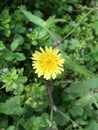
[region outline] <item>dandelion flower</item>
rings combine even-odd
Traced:
[[[43,76],[45,76],[43,77],[47,80],[51,78],[55,79],[58,74],[62,74],[60,73],[65,70],[63,68],[64,60],[61,56],[61,54],[59,54],[59,50],[57,49],[52,49],[52,47],[47,47],[46,45],[45,50],[44,49],[40,47],[40,53],[39,51],[35,51],[35,52],[32,57],[33,63],[32,65],[35,70],[35,73],[39,74],[38,75],[38,77]]]

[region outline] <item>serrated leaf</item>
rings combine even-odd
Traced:
[[[47,120],[49,120],[49,118],[48,114],[44,113],[40,116],[36,117],[34,116],[26,120],[25,125],[24,123],[24,128],[27,130],[34,130],[32,129],[36,130],[40,130],[38,129],[42,130],[46,128],[47,126],[48,128],[48,124]]]
[[[75,83],[70,85],[70,87],[65,90],[69,93],[81,93],[89,91],[91,89],[93,89],[98,88],[98,78],[97,77],[93,77],[93,78],[85,80],[86,81]]]
[[[79,105],[84,106],[90,104],[94,103],[93,102],[93,98],[90,92],[89,93],[85,93],[87,94],[85,95],[81,98],[75,102],[75,105]]]
[[[80,43],[78,40],[79,39],[73,39],[73,38],[68,42],[70,43],[69,48],[72,50],[76,49],[78,47]]]
[[[54,118],[56,122],[57,125],[62,126],[66,125],[68,122],[68,120],[62,116],[58,114],[54,116]]]
[[[77,116],[82,116],[84,111],[83,108],[83,107],[75,105],[76,106],[73,106],[72,110],[71,108],[71,113],[74,117]],[[78,110],[78,111],[77,112],[77,110]]]
[[[22,68],[21,70],[17,72],[18,71],[14,68],[12,68],[9,72],[5,74],[5,73],[2,74],[1,79],[5,86],[5,88],[6,92],[13,91],[15,95],[16,94],[18,95],[21,94],[24,88],[24,84],[27,80],[27,77],[25,76],[21,76],[23,75]]]
[[[91,120],[89,123],[88,127],[87,127],[83,130],[98,130],[98,124],[95,120]]]
[[[15,96],[11,98],[5,101],[7,102],[3,103],[0,103],[0,113],[2,113],[8,115],[22,115],[24,112],[24,110],[21,106],[20,101],[20,97],[19,96]]]
[[[43,28],[51,35],[54,40],[58,40],[57,39],[55,36],[48,28],[45,21],[39,17],[35,15],[31,14],[31,12],[27,11],[21,6],[20,9],[24,15],[28,18],[29,21]]]
[[[95,74],[88,70],[83,66],[81,66],[77,64],[73,61],[72,61],[70,57],[65,55],[65,53],[62,53],[63,56],[65,60],[65,67],[79,73],[87,77],[91,77],[95,76]]]

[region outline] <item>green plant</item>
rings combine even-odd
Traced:
[[[98,113],[98,71],[98,54],[97,39],[98,32],[97,26],[98,22],[97,13],[98,8],[92,8],[93,2],[89,1],[88,7],[83,5],[87,5],[88,1],[79,1],[75,0],[69,1],[59,1],[57,0],[48,2],[36,0],[38,1],[29,2],[25,1],[24,4],[27,6],[22,6],[17,9],[17,5],[22,4],[22,0],[18,2],[17,0],[11,5],[2,10],[0,17],[0,83],[0,130],[4,129],[5,130],[58,130],[98,130],[98,123],[97,119]],[[41,47],[43,48],[46,46],[54,48],[59,50],[65,60],[64,67],[64,72],[60,75],[57,76],[55,80],[51,80],[47,81],[41,77],[39,78],[33,69],[32,64],[32,54]],[[32,3],[35,2],[34,5],[27,3]],[[47,13],[47,9],[51,11]],[[50,5],[55,5],[54,8]],[[2,4],[5,5],[6,1]],[[78,13],[74,13],[75,10]],[[95,0],[95,5],[97,4]],[[32,6],[34,8],[32,11]],[[29,11],[26,10],[29,8]],[[42,5],[47,4],[44,6]]]

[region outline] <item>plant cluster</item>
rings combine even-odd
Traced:
[[[0,130],[98,130],[98,42],[98,14],[97,1],[89,0],[86,1],[82,0],[61,0],[63,1],[55,0],[46,1],[34,0],[35,1],[28,0],[21,1],[14,0],[12,5],[11,3],[7,4],[9,0],[5,0],[0,6],[0,12],[1,10],[0,19]]]

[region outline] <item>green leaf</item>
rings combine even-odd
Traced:
[[[77,105],[73,106],[73,107],[70,111],[72,115],[72,116],[76,117],[77,116],[82,116],[84,111],[82,107],[80,106],[75,106]],[[78,110],[78,111],[77,112],[77,110]]]
[[[31,12],[27,11],[21,6],[20,9],[24,15],[28,18],[29,21],[34,23],[35,24],[41,27],[45,28],[46,23],[39,17],[35,15],[31,14]]]
[[[11,98],[5,101],[7,102],[3,103],[0,103],[0,113],[2,113],[8,115],[22,115],[24,112],[24,110],[21,106],[20,101],[20,97],[19,96],[15,96]]]
[[[0,51],[4,49],[5,47],[5,46],[1,40],[0,42]]]
[[[82,82],[75,83],[70,85],[70,87],[65,90],[69,93],[81,93],[89,91],[91,89],[93,89],[98,88],[98,77],[93,77],[90,79],[88,79]]]
[[[4,115],[0,115],[0,128],[4,128],[6,129],[8,125],[8,117]],[[0,130],[1,130],[2,129],[0,129]]]
[[[49,98],[47,96],[45,92],[46,92],[46,87],[44,86],[42,86],[38,84],[33,84],[32,88],[31,86],[26,87],[25,90],[29,93],[30,93],[32,94],[27,98],[26,103],[27,104],[32,107],[35,111],[41,111],[48,106],[49,102]],[[34,93],[31,93],[31,92],[33,89]]]
[[[65,58],[65,67],[74,71],[83,75],[87,77],[91,77],[95,76],[95,74],[88,70],[83,66],[81,66],[77,64],[73,61],[72,61],[70,57],[65,55],[65,53],[63,53],[63,57]]]
[[[11,51],[7,50],[4,54],[5,55],[3,55],[5,60],[10,61],[12,61],[14,59],[14,55]]]
[[[44,113],[40,116],[36,117],[34,116],[30,118],[25,121],[24,128],[27,130],[34,130],[32,129],[36,130],[40,130],[38,129],[43,130],[47,127],[48,127],[48,125],[49,115],[45,113]]]
[[[88,127],[87,127],[83,130],[98,130],[98,123],[94,120],[92,120],[87,123],[89,123]]]
[[[95,55],[95,59],[98,63],[98,51]]]
[[[14,51],[15,51],[15,50],[19,45],[19,39],[15,39],[11,44],[11,50]]]
[[[1,25],[5,25],[10,22],[11,18],[11,16],[9,14],[9,10],[7,8],[3,10],[0,16],[0,22],[3,24]]]
[[[68,122],[68,120],[62,116],[58,114],[54,116],[54,119],[57,125],[62,126],[66,125]]]
[[[26,31],[25,27],[22,26],[24,25],[18,24],[17,24],[15,28],[15,33],[24,33]]]
[[[55,36],[48,28],[45,21],[39,17],[35,15],[31,14],[31,12],[27,11],[22,7],[24,6],[21,6],[20,9],[24,15],[28,18],[29,21],[43,28],[51,35],[54,40],[57,40]]]
[[[6,130],[15,130],[15,126],[11,125],[13,126],[9,126]]]
[[[24,54],[22,53],[17,53],[19,52],[15,53],[14,54],[15,58],[19,61],[24,61],[26,58]]]
[[[0,69],[4,67],[6,63],[4,59],[1,57],[0,58]]]
[[[11,31],[12,30],[5,30],[4,33],[6,37],[10,37]]]
[[[98,21],[95,21],[92,25],[93,28],[98,35]]]
[[[73,39],[73,38],[68,42],[70,43],[69,48],[72,50],[76,49],[80,44],[80,43],[77,39]]]
[[[13,91],[15,95],[16,94],[18,95],[21,94],[24,88],[24,84],[27,80],[27,77],[26,76],[22,76],[23,74],[22,69],[17,72],[18,71],[14,68],[12,68],[12,69],[8,71],[9,72],[5,74],[4,72],[1,77],[1,78],[6,90],[6,92]]]
[[[11,42],[11,46],[10,46],[12,51],[15,51],[19,45],[22,45],[24,41],[24,39],[21,35],[17,34],[17,36],[16,34],[12,43]]]
[[[81,105],[82,106],[89,105],[93,103],[93,98],[90,92],[87,93],[82,96],[84,97],[82,97],[75,102],[75,105]]]

